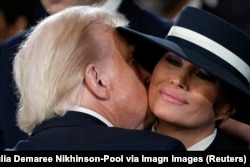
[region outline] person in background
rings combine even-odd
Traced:
[[[245,32],[249,34],[250,34],[250,9],[249,11],[250,1],[248,0],[159,0],[155,1],[151,0],[137,0],[139,3],[147,7],[165,17],[169,19],[174,20],[178,17],[179,11],[185,6],[190,6],[205,10],[216,15],[234,25]]]
[[[250,34],[250,16],[249,18],[250,12],[249,8],[250,4],[250,1],[248,0],[212,0],[214,1],[213,5],[209,5],[207,4],[203,6],[203,9],[216,15],[224,19],[237,27],[248,34],[249,36]]]
[[[0,145],[0,151],[7,145],[13,144],[16,142],[16,138],[23,136],[26,136],[17,128],[15,119],[16,99],[12,88],[13,84],[12,71],[12,58],[15,53],[18,46],[19,40],[19,36],[26,34],[26,30],[30,27],[36,24],[36,22],[44,17],[46,13],[42,7],[39,0],[12,0],[6,1],[2,0],[0,3],[0,66],[0,77],[1,75],[0,84],[0,133],[0,138],[2,138]],[[15,39],[17,36],[17,42]]]
[[[24,30],[31,26],[35,25],[36,21],[39,17],[37,11],[39,0],[11,0],[3,1],[4,0],[0,1],[0,43],[3,43],[2,42],[10,37],[15,35],[23,30]]]
[[[72,0],[74,1],[62,0],[57,1],[49,0],[41,0],[42,3],[45,8],[49,14],[53,14],[66,8],[69,6],[82,5],[94,5],[101,6],[110,10],[116,10],[125,15],[125,16],[129,21],[129,27],[133,29],[143,33],[150,34],[161,37],[165,37],[166,36],[166,32],[170,29],[170,27],[173,23],[171,20],[164,18],[156,12],[154,12],[143,6],[135,0]]]
[[[21,46],[14,59],[14,79],[19,93],[18,122],[19,127],[30,136],[26,139],[17,143],[13,150],[127,150],[185,150],[184,146],[176,139],[148,131],[140,130],[135,130],[143,124],[148,108],[147,91],[144,85],[144,79],[141,75],[142,67],[133,60],[133,53],[135,46],[131,45],[122,37],[117,32],[115,28],[119,26],[123,27],[127,26],[127,19],[117,12],[98,7],[84,6],[78,6],[65,9],[48,17],[39,23],[30,34]]]
[[[250,51],[250,37],[245,33],[215,15],[193,7],[185,7],[181,12],[178,18],[165,39],[142,34],[125,28],[119,28],[118,31],[130,40],[134,42],[137,47],[137,54],[146,56],[142,60],[135,59],[140,63],[147,58],[152,60],[152,67],[148,71],[153,71],[149,87],[149,105],[150,109],[157,118],[156,122],[153,126],[153,131],[173,137],[180,140],[188,150],[242,150],[247,149],[247,144],[222,132],[217,126],[223,120],[228,119],[231,115],[244,112],[246,116],[250,106],[247,107],[250,97],[250,61],[248,54]],[[146,55],[150,50],[154,51],[154,57]]]
[[[0,75],[2,79],[0,81],[0,120],[3,132],[3,136],[5,144],[1,146],[10,148],[14,146],[18,140],[27,138],[27,134],[23,133],[16,125],[16,110],[17,98],[15,94],[14,87],[12,72],[12,61],[15,55],[20,44],[26,37],[32,29],[27,29],[0,45]],[[41,0],[41,4],[47,12],[47,13],[41,10],[41,15],[52,15],[70,6],[79,5],[91,5],[95,4],[101,6],[103,5],[111,10],[117,10],[121,13],[125,15],[129,21],[129,27],[137,30],[144,33],[150,34],[161,37],[164,37],[169,30],[173,22],[163,18],[157,14],[150,11],[140,6],[132,0],[66,0],[59,0],[55,1],[51,0]]]

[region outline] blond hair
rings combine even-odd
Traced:
[[[83,72],[87,62],[91,59],[93,47],[91,48],[88,42],[89,37],[87,27],[92,24],[104,23],[112,27],[125,26],[128,24],[127,20],[120,14],[116,12],[107,10],[100,7],[80,6],[75,7],[71,7],[48,17],[41,21],[33,30],[26,40],[21,46],[14,60],[14,77],[17,87],[17,91],[19,95],[19,102],[17,118],[18,124],[21,130],[28,133],[32,132],[36,125],[56,115],[64,115],[69,109],[78,104],[77,97],[83,76]]]

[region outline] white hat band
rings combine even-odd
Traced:
[[[248,81],[250,84],[250,68],[248,64],[247,64],[235,54],[223,46],[207,37],[203,35],[189,29],[178,26],[172,26],[167,36],[173,36],[184,39],[197,45],[213,53],[231,65],[243,75]]]

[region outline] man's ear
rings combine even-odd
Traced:
[[[93,95],[99,98],[104,100],[109,99],[110,95],[108,81],[106,76],[105,78],[105,73],[102,71],[104,70],[103,68],[101,72],[97,66],[93,64],[88,64],[90,65],[87,65],[84,75],[84,81],[86,85],[87,88],[91,91]]]

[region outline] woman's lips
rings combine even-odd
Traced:
[[[163,97],[163,98],[172,103],[180,105],[188,104],[187,100],[186,100],[180,96],[173,93],[172,93],[165,91],[160,91],[160,93]]]

